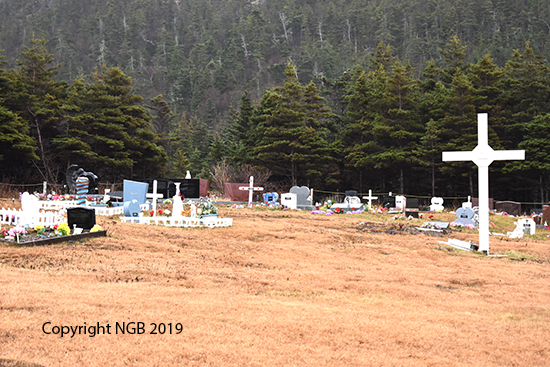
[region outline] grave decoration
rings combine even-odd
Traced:
[[[478,115],[478,144],[473,151],[465,151],[443,152],[442,161],[473,161],[478,167],[479,213],[479,242],[478,251],[489,254],[489,173],[488,166],[495,160],[521,160],[525,159],[525,150],[495,151],[488,145],[488,116],[485,112]]]

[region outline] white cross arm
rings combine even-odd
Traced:
[[[245,190],[249,191],[247,190],[258,191],[262,191],[265,189],[262,187],[239,187],[239,190]]]

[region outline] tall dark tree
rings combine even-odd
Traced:
[[[58,72],[59,65],[54,65],[54,56],[47,51],[45,38],[37,39],[33,36],[30,40],[30,46],[26,46],[21,54],[21,59],[17,61],[18,68],[9,72],[12,92],[6,100],[6,105],[21,117],[29,126],[31,135],[36,140],[37,154],[40,158],[40,163],[34,162],[44,179],[51,182],[56,182],[64,173],[64,165],[56,160],[55,153],[52,141],[61,131],[64,115],[61,107],[66,96],[67,83],[54,80]]]

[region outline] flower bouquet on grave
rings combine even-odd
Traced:
[[[4,238],[8,236],[9,236],[9,230],[7,228],[3,227],[1,227],[0,230],[0,237]]]
[[[56,236],[68,236],[70,233],[70,228],[67,223],[63,223],[61,224],[56,224],[51,228],[53,229]]]
[[[5,238],[10,238],[15,240],[15,241],[19,243],[20,239],[21,238],[26,234],[26,230],[24,227],[16,226],[15,226],[8,231],[8,236]]]
[[[215,216],[219,215],[218,208],[214,206],[211,202],[212,201],[207,201],[203,203],[202,203],[198,209],[197,210],[197,215],[201,218],[205,217],[206,216]]]
[[[34,229],[38,235],[42,235],[44,234],[46,230],[45,226],[39,224],[35,226]]]
[[[458,222],[455,221],[451,222],[449,226],[455,229],[461,229],[465,228],[470,229],[475,229],[475,226],[471,224],[465,224]]]
[[[102,230],[101,226],[100,226],[97,224],[95,224],[90,230],[90,232],[95,232],[100,231]]]
[[[439,225],[435,223],[431,222],[427,222],[421,225],[423,226],[419,227],[423,229],[440,230],[441,229]]]

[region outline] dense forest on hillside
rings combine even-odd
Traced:
[[[441,151],[471,149],[476,145],[476,113],[489,112],[491,145],[496,149],[527,149],[526,162],[492,164],[492,195],[504,199],[548,201],[550,167],[545,133],[550,125],[550,73],[547,65],[550,1],[338,1],[92,0],[47,0],[21,1],[10,0],[0,3],[0,46],[5,63],[0,79],[0,139],[5,143],[0,150],[0,167],[4,180],[27,180],[34,175],[59,183],[68,164],[75,162],[99,173],[105,180],[183,175],[186,169],[217,182],[231,173],[269,170],[272,188],[304,183],[323,190],[368,189],[423,195],[467,195],[475,192],[476,173],[471,163],[442,164]]]

